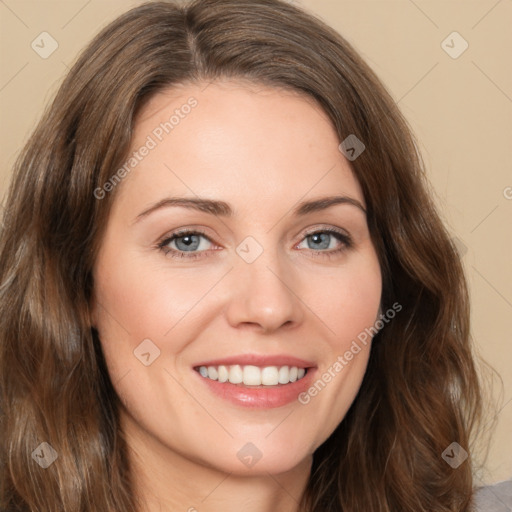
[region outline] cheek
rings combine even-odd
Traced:
[[[134,340],[146,338],[163,338],[183,318],[190,312],[194,305],[208,290],[211,284],[207,279],[199,279],[186,269],[180,269],[170,273],[164,259],[162,264],[148,263],[142,259],[125,257],[113,260],[107,256],[98,267],[96,280],[96,296],[100,305],[99,323],[105,335],[105,339],[115,337],[107,335],[108,331],[121,329],[124,333],[123,338],[128,336]]]
[[[380,268],[376,257],[372,257],[365,261],[359,261],[357,265],[349,266],[332,273],[328,280],[325,276],[315,282],[324,286],[323,300],[319,300],[318,288],[309,297],[311,308],[327,328],[329,335],[324,338],[325,342],[322,360],[314,383],[300,398],[299,402],[304,405],[308,417],[323,418],[322,427],[314,432],[315,442],[311,449],[316,449],[334,430],[344,417],[356,397],[365,374],[371,347],[372,330],[378,317],[382,289]]]
[[[378,315],[382,292],[381,273],[377,258],[372,256],[353,265],[348,265],[326,275],[317,276],[315,280],[316,285],[308,298],[311,308],[325,324],[329,329],[332,348],[337,351],[341,350],[366,329],[374,325]]]
[[[172,273],[165,269],[167,262],[164,258],[162,263],[154,264],[135,254],[124,252],[122,257],[117,257],[118,251],[104,252],[98,262],[95,274],[96,325],[109,374],[118,392],[124,403],[131,393],[137,394],[151,388],[150,379],[155,378],[155,373],[167,367],[172,357],[180,352],[186,343],[187,337],[176,333],[181,332],[193,316],[193,306],[208,290],[211,284],[208,280],[193,279],[193,275],[182,269]],[[144,358],[149,359],[150,366],[144,366]],[[130,383],[137,382],[137,386],[132,389]],[[123,379],[129,373],[129,378]]]

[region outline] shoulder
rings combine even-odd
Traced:
[[[512,479],[496,484],[482,487],[475,489],[475,499],[474,497],[475,512],[508,512],[512,511]]]

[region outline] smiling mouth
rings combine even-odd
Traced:
[[[217,366],[202,366],[194,368],[203,378],[224,383],[236,384],[244,386],[251,386],[272,387],[281,386],[296,382],[304,377],[307,373],[308,368],[303,368],[295,366],[266,366],[262,367],[251,365],[219,365]]]

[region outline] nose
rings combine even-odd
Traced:
[[[230,272],[229,289],[229,301],[226,312],[229,324],[236,328],[247,327],[266,332],[273,332],[282,327],[287,328],[297,327],[302,321],[304,312],[298,291],[294,289],[293,269],[287,268],[285,263],[279,261],[278,257],[270,257],[270,251],[264,251],[262,255],[252,263],[248,263],[240,258],[235,264],[235,268]]]

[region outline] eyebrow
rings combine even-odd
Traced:
[[[182,207],[191,209],[222,217],[233,217],[234,211],[229,204],[223,201],[197,197],[195,198],[173,197],[168,197],[159,201],[143,211],[136,217],[134,223],[138,222],[152,213],[162,208],[171,207]],[[292,215],[297,216],[303,216],[315,212],[324,210],[335,205],[342,204],[351,205],[359,209],[366,214],[366,210],[359,200],[346,196],[329,196],[309,201],[304,201],[298,204],[292,211]]]

